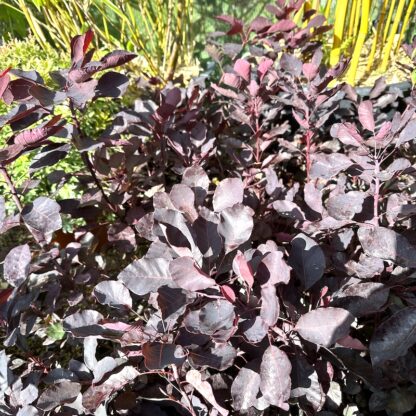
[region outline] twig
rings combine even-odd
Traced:
[[[12,181],[10,176],[5,167],[0,167],[0,170],[9,188],[12,195],[12,197],[20,213],[21,211],[22,213],[23,207],[21,203],[16,189]]]
[[[92,177],[94,182],[111,211],[117,214],[117,210],[115,206],[111,202],[104,190],[94,170],[94,167],[87,154],[81,151],[81,158]],[[68,106],[70,107],[71,114],[74,121],[76,127],[81,138],[85,137],[82,132],[80,122],[77,116],[76,111],[72,103]]]

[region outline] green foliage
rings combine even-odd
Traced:
[[[56,322],[58,323],[53,323],[48,326],[46,330],[46,332],[47,336],[53,340],[57,341],[63,339],[65,336],[65,332],[63,328],[63,326],[61,322]]]
[[[134,69],[139,73],[158,77],[164,81],[170,80],[176,75],[198,71],[193,55],[192,14],[194,0],[147,0],[143,1],[127,0],[91,0],[84,2],[73,0],[64,1],[56,0],[7,0],[0,3],[5,8],[20,12],[38,43],[46,49],[51,42],[57,48],[64,51],[68,50],[71,38],[90,27],[94,30],[96,37],[95,46],[101,49],[123,49],[138,53],[139,57]]]
[[[39,46],[34,37],[30,36],[22,40],[14,38],[8,41],[3,40],[4,43],[0,46],[1,68],[13,67],[25,70],[35,69],[41,74],[47,84],[51,82],[49,75],[49,72],[66,64],[67,58],[64,57],[65,55],[57,51],[50,46],[44,49]],[[2,103],[2,109],[4,109],[4,104]]]
[[[78,192],[75,179],[66,183],[58,191],[55,185],[51,186],[45,177],[55,170],[62,170],[66,173],[76,173],[83,169],[83,165],[79,153],[74,149],[69,156],[54,166],[37,171],[29,176],[30,162],[34,155],[24,155],[14,162],[9,168],[9,172],[17,188],[26,186],[26,182],[29,178],[41,181],[39,185],[25,194],[21,201],[26,204],[39,196],[58,192],[58,198],[77,198]],[[34,37],[29,37],[24,40],[13,39],[0,47],[1,65],[0,69],[11,67],[26,70],[33,69],[39,72],[48,86],[53,84],[48,72],[67,66],[67,59],[60,53],[50,47],[46,50],[39,46]],[[83,119],[83,127],[86,134],[96,137],[98,133],[104,129],[109,121],[120,108],[120,102],[105,100],[100,100],[93,103],[88,109],[86,115]],[[10,137],[11,130],[9,126],[5,126],[0,132],[0,147],[5,146],[6,138]],[[14,203],[7,196],[9,191],[4,185],[2,178],[0,178],[0,194],[4,194],[11,211],[14,207]],[[9,108],[1,100],[0,105],[0,115],[8,112]],[[64,117],[68,111],[64,106],[61,110]]]

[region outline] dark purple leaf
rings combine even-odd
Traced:
[[[385,260],[390,260],[404,267],[416,267],[416,248],[409,243],[405,237],[390,229],[376,226],[359,227],[357,234],[361,244],[361,245],[367,255]]]
[[[324,209],[323,207],[322,200],[322,191],[319,190],[313,183],[314,182],[309,182],[305,184],[304,189],[304,199],[307,205],[314,211],[320,214],[322,214]]]
[[[309,364],[305,357],[301,355],[297,355],[292,361],[292,371],[291,375],[292,383],[291,398],[296,398],[305,397],[306,401],[310,404],[315,411],[320,411],[325,403],[325,394],[319,380],[317,373],[311,364]]]
[[[325,270],[326,264],[324,253],[318,244],[312,239],[304,234],[298,234],[291,242],[292,247],[289,258],[289,264],[294,270],[297,276],[305,290],[310,289],[322,277]]]
[[[11,104],[12,101],[29,101],[32,97],[30,92],[30,88],[36,84],[32,81],[26,80],[25,79],[16,79],[9,82],[8,87],[4,94],[3,93],[3,98],[6,104]]]
[[[163,286],[158,289],[158,293],[157,302],[162,315],[162,319],[166,320],[170,318],[175,318],[179,316],[184,312],[187,305],[189,303],[192,301],[192,297],[187,295],[187,294],[184,290],[177,288],[171,288],[167,286]]]
[[[359,317],[374,313],[379,312],[386,303],[389,296],[389,288],[382,283],[370,282],[364,282],[362,283],[352,284],[334,293],[332,299],[331,306],[340,307],[349,311],[353,315],[358,318]]]
[[[338,220],[351,220],[354,216],[362,211],[364,201],[366,194],[362,192],[358,191],[350,191],[350,192],[343,194],[336,195],[328,199],[326,205],[329,215]]]
[[[271,285],[267,285],[261,289],[261,305],[260,316],[265,323],[269,326],[274,326],[279,318],[280,311],[280,307],[279,300],[277,296],[275,286]]]
[[[102,314],[94,310],[86,309],[87,310],[80,311],[66,317],[63,322],[63,326],[65,330],[71,332],[74,336],[78,336],[83,337],[85,333],[87,333],[89,329],[94,330],[96,329],[98,323],[104,318]]]
[[[62,381],[51,386],[45,389],[38,399],[36,406],[40,409],[44,411],[50,411],[58,406],[74,401],[80,392],[81,390],[81,384],[69,381]]]
[[[145,366],[150,370],[160,370],[170,365],[174,364],[178,366],[182,365],[186,359],[186,355],[185,352],[181,346],[173,344],[155,342],[153,343],[147,343],[143,344],[142,348],[143,354],[145,361]]]
[[[100,303],[106,305],[117,308],[132,308],[132,300],[130,294],[128,290],[121,282],[117,281],[104,281],[96,285],[93,292],[94,295]]]
[[[397,144],[401,144],[414,139],[416,138],[416,120],[414,119],[408,123],[400,133],[399,136]]]
[[[251,289],[254,283],[254,277],[252,268],[250,264],[246,260],[242,252],[238,251],[235,257],[234,257],[232,265],[234,273],[244,281],[248,286]]]
[[[105,375],[111,372],[116,368],[128,361],[124,358],[119,358],[115,359],[109,356],[107,356],[100,360],[95,365],[92,369],[94,376],[93,383],[97,384],[102,380]]]
[[[82,404],[89,412],[93,412],[113,394],[123,389],[125,385],[131,382],[141,374],[132,366],[127,366],[122,368],[119,372],[112,374],[102,383],[98,385],[92,385],[83,393]]]
[[[231,345],[225,344],[223,345],[218,345],[217,347],[205,348],[199,348],[195,350],[190,351],[188,358],[192,365],[199,367],[208,367],[223,371],[232,366],[236,357],[237,353],[235,349]]]
[[[216,332],[222,330],[230,330],[233,326],[235,317],[234,306],[227,300],[220,299],[218,300],[209,302],[201,308],[194,311],[190,311],[185,317],[184,322],[186,328],[191,332],[196,333],[200,333],[208,335],[212,335]]]
[[[47,138],[54,135],[63,128],[63,124],[55,124],[61,120],[61,116],[57,115],[44,125],[30,130],[26,130],[16,135],[14,139],[14,143],[30,147],[35,145],[43,141]]]
[[[242,332],[249,343],[260,343],[264,339],[267,334],[269,330],[269,325],[265,322],[261,316],[256,316],[255,318],[251,318],[244,321],[239,325],[239,330]]]
[[[219,212],[234,205],[243,201],[244,187],[243,183],[240,179],[236,178],[229,178],[225,179],[219,183],[214,193],[213,200],[213,205],[214,211]]]
[[[264,256],[258,266],[257,271],[256,277],[262,285],[273,285],[281,283],[288,284],[290,279],[290,273],[291,269],[283,259],[283,253],[279,251],[272,251]]]
[[[87,101],[92,100],[96,95],[96,89],[98,85],[98,81],[95,79],[93,79],[79,84],[75,83],[70,86],[67,91],[67,95],[76,108],[84,108]]]
[[[90,28],[85,34],[76,36],[71,39],[71,60],[73,65],[80,65],[94,36],[94,33]]]
[[[287,19],[283,19],[281,20],[280,20],[276,23],[270,26],[269,30],[268,28],[268,33],[281,32],[288,32],[296,28],[298,26],[291,20]]]
[[[0,397],[4,398],[4,394],[9,387],[10,386],[11,386],[14,380],[14,377],[9,364],[8,362],[9,360],[6,354],[6,352],[4,349],[0,351]]]
[[[302,70],[302,62],[294,56],[286,53],[284,53],[281,58],[280,63],[281,68],[289,73],[293,76],[298,78],[301,74]]]
[[[3,95],[6,90],[8,86],[10,81],[10,77],[8,74],[8,72],[12,69],[10,68],[9,68],[1,72],[0,73],[0,98],[3,98]]]
[[[338,153],[334,154],[334,153],[329,154],[319,153],[311,155],[312,163],[310,174],[311,178],[314,179],[322,178],[323,179],[329,179],[336,175],[342,171],[348,169],[353,163],[348,157],[342,154]]]
[[[242,367],[239,371],[232,384],[231,389],[231,394],[233,402],[233,406],[236,411],[246,410],[255,405],[258,393],[260,389],[260,385],[261,381],[259,372],[254,369],[247,367]]]
[[[122,96],[126,92],[129,82],[129,78],[126,76],[117,72],[109,71],[100,77],[97,84],[95,88],[95,97],[106,97],[117,98]]]
[[[258,68],[258,73],[260,81],[262,81],[265,76],[274,63],[272,59],[267,58],[263,58],[260,62]]]
[[[144,258],[135,261],[128,266],[118,275],[118,279],[122,281],[127,288],[134,293],[142,296],[157,291],[160,287],[165,285],[170,286],[175,286],[169,271],[169,260],[162,258]]]
[[[229,208],[227,208],[221,211],[221,221],[218,227],[218,231],[221,236],[224,237],[224,245],[227,253],[237,248],[248,240],[251,235],[253,227],[253,210],[250,208],[241,204],[237,204]]]
[[[10,285],[14,287],[18,287],[22,285],[27,278],[29,274],[30,265],[31,259],[31,254],[29,246],[26,244],[14,248],[9,252],[4,260],[3,271],[3,277]]]
[[[198,166],[193,166],[186,169],[183,174],[182,179],[182,183],[190,187],[194,191],[197,204],[202,204],[208,190],[210,182],[208,176],[202,168]]]
[[[232,35],[240,33],[243,31],[243,22],[231,16],[222,15],[220,16],[216,16],[216,19],[227,23],[231,26],[227,33],[227,35]]]
[[[238,76],[234,74],[228,73],[224,73],[221,79],[221,82],[226,85],[230,87],[234,88],[238,90],[240,89],[242,85],[241,78]]]
[[[380,77],[375,81],[374,85],[371,90],[369,96],[370,99],[373,99],[379,97],[383,92],[386,88],[386,82],[385,77]]]
[[[250,77],[251,67],[249,62],[244,59],[237,59],[234,65],[234,71],[240,76],[248,83],[250,82]]]
[[[373,107],[372,103],[369,99],[368,101],[365,101],[361,102],[358,108],[358,114],[359,120],[362,126],[366,129],[372,132],[374,132],[375,128],[375,125],[373,113]]]
[[[285,200],[278,200],[274,202],[273,203],[273,207],[281,216],[292,219],[293,220],[303,221],[305,219],[304,214],[297,204],[293,202]]]
[[[306,340],[327,347],[329,347],[334,344],[337,340],[346,336],[349,334],[350,327],[355,318],[345,309],[330,307],[313,310],[301,316],[296,325],[295,330]]]
[[[208,381],[202,381],[202,377],[200,372],[196,370],[189,370],[186,374],[186,381],[194,387],[216,410],[221,416],[228,416],[229,412],[218,404],[213,393],[212,387]]]
[[[52,237],[53,232],[62,228],[62,222],[60,214],[60,205],[54,201],[46,197],[39,197],[23,208],[22,215],[23,219],[27,226],[36,234],[39,241],[43,241],[50,242]]]
[[[352,146],[359,147],[364,141],[362,137],[358,132],[355,126],[350,123],[337,123],[332,126],[330,132],[332,136],[340,140],[343,144]]]
[[[29,90],[33,97],[35,97],[43,107],[48,107],[54,105],[60,104],[67,98],[67,94],[65,92],[57,91],[53,91],[43,86],[39,85],[34,85]]]
[[[291,386],[291,380],[290,376],[292,368],[289,360],[286,354],[281,350],[275,346],[269,346],[263,354],[260,370],[260,379],[261,377],[260,389],[265,399],[271,404],[284,410],[288,410],[289,406],[287,402],[290,396]]]
[[[198,215],[195,208],[195,197],[194,193],[190,187],[186,185],[182,184],[175,184],[172,189],[169,195],[171,201],[175,208],[185,214],[186,218],[192,223],[197,219]]]
[[[256,33],[260,33],[262,32],[271,26],[271,22],[267,19],[265,17],[259,16],[258,15],[251,23],[249,27],[249,31],[253,31]]]
[[[302,71],[306,78],[310,81],[314,79],[318,73],[319,68],[318,66],[313,64],[314,63],[304,63],[302,66]]]
[[[186,256],[172,260],[169,265],[169,271],[173,280],[177,286],[190,291],[194,291],[203,290],[216,285],[215,280],[206,275],[200,268],[196,266],[193,258]]]
[[[102,69],[107,69],[122,65],[134,59],[137,55],[133,53],[122,50],[115,50],[101,58],[100,62],[102,63]]]
[[[398,311],[378,326],[375,330],[371,339],[369,348],[371,358],[373,365],[380,365],[389,360],[394,360],[406,354],[409,348],[413,346],[416,342],[416,307],[408,307]]]

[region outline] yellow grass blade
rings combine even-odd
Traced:
[[[391,27],[385,48],[383,50],[383,56],[381,66],[380,68],[382,72],[386,71],[390,57],[390,52],[391,52],[395,36],[396,36],[397,30],[402,17],[403,12],[406,0],[400,0],[398,6],[394,20],[393,24]]]
[[[348,71],[347,78],[348,83],[355,86],[356,76],[359,61],[363,47],[368,31],[368,26],[370,7],[370,0],[362,0],[361,16],[360,23],[360,28],[359,32],[354,49],[354,52],[351,61],[350,67]]]

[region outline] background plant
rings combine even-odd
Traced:
[[[89,27],[93,28],[96,33],[96,46],[108,50],[116,48],[128,50],[132,52],[140,53],[140,58],[136,63],[139,73],[145,74],[149,77],[156,76],[160,78],[163,83],[171,79],[174,75],[178,76],[181,71],[193,73],[195,64],[193,54],[194,43],[192,34],[191,19],[193,4],[192,0],[146,1],[89,1],[84,4],[74,1],[34,1],[17,0],[0,2],[6,7],[23,14],[31,31],[38,42],[43,48],[47,48],[51,43],[60,50],[67,50],[72,37]]]

